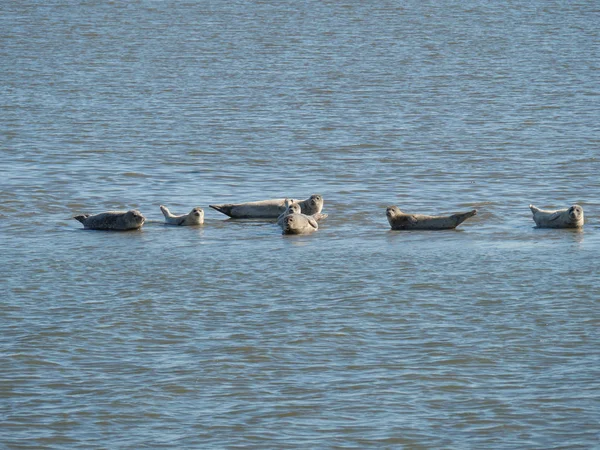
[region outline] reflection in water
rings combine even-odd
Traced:
[[[570,232],[570,236],[572,237],[573,241],[579,244],[582,244],[584,240],[585,233],[583,228],[579,228],[577,229],[573,229],[569,230]]]

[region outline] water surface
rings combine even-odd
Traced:
[[[380,2],[72,2],[31,0],[0,4],[0,213],[2,298],[0,302],[0,445],[9,448],[591,448],[599,446],[599,291],[600,208],[598,99],[600,11],[593,2]],[[208,204],[282,197],[306,198],[315,192],[324,195],[327,218],[312,236],[286,237],[269,221],[229,221]],[[393,203],[405,211],[432,214],[478,209],[478,215],[451,232],[390,232],[384,209]],[[72,215],[138,207],[149,220],[141,231],[122,233],[84,231]],[[586,211],[584,231],[534,229],[528,204],[557,209],[578,202]],[[205,209],[205,226],[182,228],[164,226],[158,204],[182,214],[199,205]]]

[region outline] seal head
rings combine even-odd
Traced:
[[[278,226],[283,226],[283,219],[289,215],[292,214],[300,214],[301,212],[301,208],[299,204],[286,200],[286,210],[278,217],[277,222]]]
[[[578,205],[574,205],[569,208],[568,208],[567,212],[570,218],[573,223],[583,222],[583,208]]]
[[[301,214],[293,213],[283,218],[282,223],[282,234],[294,234],[298,235],[303,234],[308,234],[318,230],[318,225],[316,221],[312,217]]]
[[[301,209],[302,214],[308,215],[312,215],[316,214],[321,213],[324,203],[323,196],[316,194],[312,195],[306,200],[299,202]]]

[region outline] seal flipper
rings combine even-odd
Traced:
[[[541,210],[532,204],[530,204],[529,207],[533,214],[534,214],[540,211]]]
[[[84,224],[85,220],[89,217],[90,217],[90,214],[84,214],[82,215],[74,216],[73,218],[83,224]]]
[[[230,204],[225,204],[221,205],[210,205],[208,206],[230,217],[232,217],[231,215],[234,205]]]
[[[558,219],[561,215],[562,214],[558,211],[554,213],[548,218],[548,221],[554,221]]]

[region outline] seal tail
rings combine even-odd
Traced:
[[[222,205],[209,205],[209,207],[214,209],[230,217],[231,217],[232,210],[234,205],[228,204],[224,204]]]
[[[72,217],[76,220],[83,224],[84,224],[85,220],[91,215],[87,214],[82,214],[84,215],[79,215]]]
[[[456,226],[458,226],[469,218],[474,216],[477,214],[477,210],[473,210],[466,213],[459,214],[455,214],[454,217],[456,221]]]

